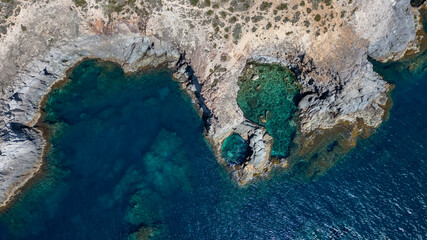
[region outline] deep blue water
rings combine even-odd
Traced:
[[[87,61],[75,68],[71,76],[73,80],[51,94],[45,109],[47,113],[45,121],[50,127],[52,147],[47,157],[43,173],[0,217],[0,239],[128,239],[129,234],[142,228],[145,232],[158,231],[157,239],[427,239],[427,96],[427,77],[424,65],[408,71],[408,62],[376,65],[375,70],[396,86],[392,93],[394,103],[389,119],[368,140],[363,140],[328,172],[314,181],[300,181],[297,172],[277,173],[270,179],[257,182],[246,188],[237,188],[223,168],[217,163],[202,135],[202,122],[193,109],[189,98],[181,92],[168,71],[156,70],[125,77],[119,67],[113,64]]]

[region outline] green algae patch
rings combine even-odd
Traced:
[[[239,134],[235,133],[232,134],[223,141],[221,154],[227,164],[240,164],[244,162],[245,161],[248,154],[249,146],[246,140],[242,138]]]
[[[273,137],[274,141],[272,151],[272,157],[288,157],[290,145],[297,129],[296,119],[297,107],[293,99],[299,94],[299,89],[294,73],[287,68],[277,65],[248,63],[239,79],[238,83],[240,88],[238,92],[237,101],[246,118],[266,128],[269,135]]]

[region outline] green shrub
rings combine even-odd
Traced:
[[[82,7],[88,4],[87,3],[85,0],[74,0],[75,4],[79,7]]]
[[[282,3],[276,7],[276,9],[281,10],[287,10],[288,9],[288,5],[286,3]]]
[[[230,23],[234,23],[237,22],[237,17],[236,16],[232,16],[229,20]]]
[[[260,6],[260,10],[263,11],[268,10],[272,5],[272,3],[270,2],[262,2]]]
[[[262,16],[255,16],[251,18],[252,22],[256,23],[262,20],[263,19],[265,18]]]
[[[332,2],[332,0],[321,0],[328,6],[330,6]]]
[[[238,43],[236,42],[240,39],[242,31],[242,27],[241,24],[237,23],[239,24],[237,24],[234,26],[232,35],[235,43]]]

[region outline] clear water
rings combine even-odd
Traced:
[[[427,239],[427,98],[425,94],[427,87],[426,61],[421,60],[421,66],[408,68],[408,62],[389,64],[376,64],[376,70],[396,85],[392,95],[394,103],[389,119],[368,139],[362,141],[333,168],[315,181],[299,180],[297,171],[286,173],[276,172],[271,179],[257,182],[246,188],[237,188],[223,168],[217,163],[202,136],[202,123],[192,108],[190,101],[180,90],[167,71],[153,71],[123,78],[120,68],[114,65],[85,62],[75,69],[70,83],[52,94],[46,109],[50,114],[46,118],[53,130],[52,145],[43,176],[0,215],[0,239],[132,239],[128,235],[138,230],[149,235],[157,231],[157,239]]]
[[[245,161],[248,154],[249,149],[249,145],[246,140],[241,137],[238,133],[233,133],[225,139],[222,145],[221,150],[221,154],[227,164],[241,164]]]
[[[246,118],[260,125],[265,127],[268,133],[274,140],[272,148],[272,156],[277,157],[285,157],[289,155],[289,149],[293,138],[297,129],[296,117],[297,109],[294,99],[299,93],[299,91],[294,74],[288,69],[279,65],[248,63],[249,67],[244,68],[242,76],[239,79],[239,89],[237,97],[237,103],[242,110]]]

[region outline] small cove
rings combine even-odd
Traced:
[[[49,239],[67,238],[76,239],[86,238],[90,239],[127,238],[136,232],[153,235],[158,231],[165,234],[169,231],[163,221],[176,205],[171,202],[174,197],[178,200],[192,194],[192,168],[198,168],[197,163],[191,164],[190,159],[209,159],[211,164],[216,164],[213,155],[203,137],[203,126],[201,120],[193,109],[190,98],[180,90],[178,84],[171,79],[171,72],[166,69],[151,70],[125,76],[122,69],[114,63],[95,60],[88,60],[81,63],[72,70],[69,81],[49,94],[44,109],[43,123],[48,131],[50,145],[46,155],[42,175],[2,215],[8,226],[6,231],[0,231],[1,239],[34,239],[49,235]],[[33,230],[26,231],[30,224]]]
[[[238,188],[230,179],[224,168],[217,163],[203,136],[203,124],[191,105],[191,101],[171,79],[171,73],[162,69],[142,72],[125,77],[120,67],[113,63],[91,60],[79,64],[70,76],[73,80],[51,93],[45,107],[46,115],[44,120],[52,132],[50,140],[52,147],[47,155],[44,175],[14,201],[10,207],[0,215],[0,239],[133,239],[151,235],[158,239],[377,239],[388,237],[394,239],[414,239],[426,237],[426,166],[426,115],[427,103],[423,93],[427,86],[425,67],[409,68],[405,63],[383,64],[375,63],[375,69],[388,81],[395,83],[396,87],[392,94],[394,105],[389,118],[369,139],[362,141],[333,168],[315,181],[301,181],[296,178],[298,171],[276,174],[269,179],[257,182],[245,188]]]

